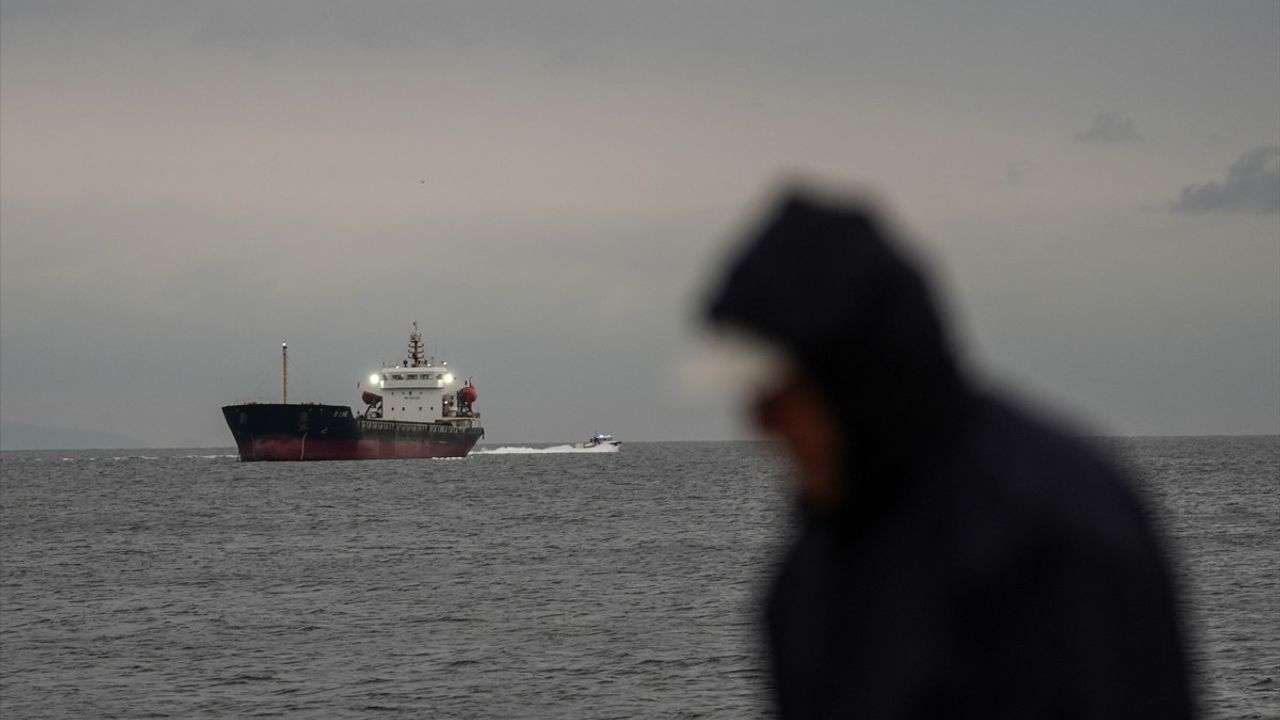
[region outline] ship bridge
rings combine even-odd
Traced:
[[[367,394],[366,401],[370,406],[365,414],[367,418],[409,422],[447,422],[451,424],[475,425],[479,415],[472,410],[471,404],[476,398],[475,388],[467,381],[462,388],[455,387],[455,377],[446,364],[435,365],[434,358],[427,358],[416,322],[410,335],[408,358],[403,365],[385,367],[369,377],[370,385],[377,389]]]

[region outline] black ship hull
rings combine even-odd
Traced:
[[[412,422],[360,418],[347,406],[315,404],[250,403],[223,407],[222,412],[235,440],[241,461],[297,461],[431,458],[466,456],[484,434],[483,429],[466,417],[432,422]]]

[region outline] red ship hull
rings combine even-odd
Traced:
[[[465,457],[472,447],[466,446],[434,444],[409,441],[389,442],[377,440],[337,441],[308,441],[304,439],[278,437],[254,438],[245,446],[238,446],[242,461],[309,461],[332,460],[407,459],[455,457]]]
[[[242,461],[306,461],[437,458],[466,456],[484,434],[482,428],[468,425],[469,421],[418,423],[356,418],[349,407],[317,404],[246,404],[223,407],[223,413],[235,440]]]

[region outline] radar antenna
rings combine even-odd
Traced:
[[[410,334],[409,347],[409,367],[420,367],[424,365],[424,358],[425,356],[424,347],[416,320],[413,324],[413,329]]]

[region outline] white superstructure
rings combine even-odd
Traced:
[[[451,386],[453,379],[446,366],[418,366],[385,368],[380,373],[380,384],[383,401],[383,419],[416,422],[429,422],[452,415],[454,401]]]
[[[374,388],[370,394],[378,399],[376,403],[366,397],[371,406],[366,413],[366,418],[408,422],[434,422],[445,421],[454,424],[471,425],[475,422],[458,422],[463,418],[474,419],[480,416],[471,409],[476,395],[473,385],[466,381],[460,389],[446,363],[435,365],[434,358],[426,359],[423,343],[415,321],[410,337],[408,357],[403,365],[383,368],[368,379]]]

